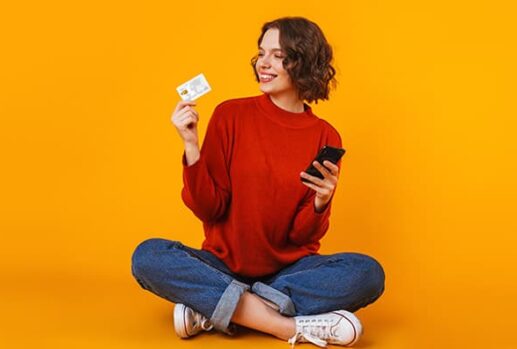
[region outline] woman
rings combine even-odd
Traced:
[[[184,142],[182,200],[203,223],[205,238],[201,250],[186,246],[180,242],[157,238],[149,239],[139,244],[132,256],[132,273],[142,287],[174,303],[174,324],[177,335],[183,338],[214,329],[233,336],[239,325],[273,335],[290,343],[310,342],[323,347],[328,343],[349,346],[355,344],[362,333],[361,323],[353,312],[375,301],[384,291],[384,270],[376,260],[364,254],[354,253],[318,254],[319,242],[328,229],[332,197],[336,189],[341,160],[336,165],[327,161],[313,164],[325,176],[322,180],[300,171],[306,168],[323,145],[342,147],[340,134],[327,122],[313,114],[310,106],[304,103],[328,99],[330,84],[335,84],[335,70],[331,65],[332,51],[319,27],[303,17],[285,17],[264,24],[258,42],[259,52],[251,61],[262,95],[225,100],[216,107],[209,122],[201,151],[198,146],[197,124],[200,116],[194,108],[196,102],[180,101],[171,118]]]

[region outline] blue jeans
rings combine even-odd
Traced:
[[[152,238],[139,243],[132,256],[132,274],[142,288],[174,303],[182,303],[210,319],[215,329],[228,334],[232,333],[228,328],[232,317],[242,294],[247,291],[255,294],[277,305],[281,314],[288,316],[318,314],[340,309],[353,312],[375,301],[384,291],[385,274],[380,264],[374,258],[358,253],[338,253],[330,255],[310,255],[302,258],[274,274],[258,278],[248,278],[232,273],[223,262],[210,252],[189,247],[180,242],[157,238]]]

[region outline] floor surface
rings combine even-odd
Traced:
[[[243,348],[290,348],[289,344],[272,336],[244,328],[234,337],[212,331],[184,340],[175,335],[172,316],[173,304],[144,290],[129,275],[94,275],[90,273],[32,273],[28,276],[22,273],[4,276],[4,286],[0,291],[3,302],[0,344],[1,348],[122,348],[126,349],[137,348]],[[440,332],[434,333],[432,327],[389,308],[390,301],[381,297],[379,301],[355,312],[363,324],[364,334],[354,348],[400,349],[405,348],[460,348],[467,347],[467,342],[450,332],[446,341],[439,336]],[[511,346],[491,346],[489,342],[468,347],[490,348],[494,347],[511,348]],[[299,343],[302,348],[317,348],[312,343]]]

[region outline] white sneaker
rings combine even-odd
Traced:
[[[213,329],[213,325],[211,323],[206,317],[181,303],[177,303],[174,308],[174,325],[175,331],[178,336],[182,338],[187,338],[195,335],[202,331],[209,331]]]
[[[296,342],[310,342],[321,347],[326,347],[327,343],[347,346],[351,346],[356,343],[363,332],[362,326],[359,320],[353,313],[343,310],[339,310],[331,312],[317,315],[299,316],[294,317],[296,324],[296,334],[287,341],[294,348]]]

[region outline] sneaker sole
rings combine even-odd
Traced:
[[[186,306],[179,303],[175,305],[174,312],[174,326],[176,334],[181,338],[187,338],[190,336],[189,335],[186,330],[187,326],[185,322],[186,316]]]
[[[341,344],[341,345],[346,346],[351,346],[357,342],[362,334],[363,334],[363,330],[362,325],[360,321],[353,313],[343,310],[338,310],[340,311],[333,311],[332,313],[339,315],[348,321],[352,326],[354,330],[354,337],[349,343],[345,344]]]

